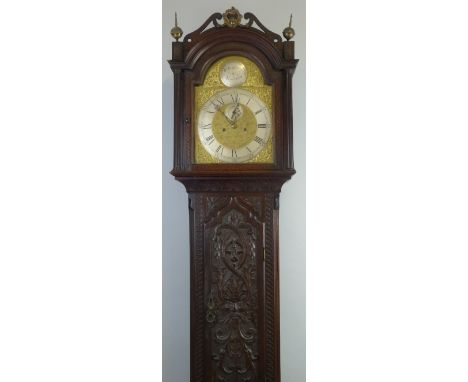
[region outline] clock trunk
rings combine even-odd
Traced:
[[[278,211],[275,206],[278,194],[259,192],[190,192],[189,196],[190,204],[191,258],[191,381],[279,381],[279,351],[278,250]]]

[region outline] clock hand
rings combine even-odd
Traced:
[[[239,107],[239,102],[236,102],[236,105],[232,113],[231,120],[235,122],[237,120],[241,113]]]
[[[228,122],[231,126],[233,124],[233,120],[228,117],[222,110],[221,112],[221,106],[219,105],[213,104],[216,110],[219,111]]]
[[[225,114],[226,113],[221,112],[230,125],[232,126],[233,122],[234,123],[236,122],[234,121]]]
[[[236,113],[236,108],[234,108],[234,110],[232,112],[231,116],[231,120],[233,120],[234,122]]]

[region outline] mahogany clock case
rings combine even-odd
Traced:
[[[170,65],[174,75],[174,150],[172,175],[185,185],[189,199],[190,250],[191,382],[198,382],[220,378],[227,381],[242,377],[251,381],[280,381],[279,335],[279,196],[283,183],[294,175],[292,108],[292,77],[298,60],[294,58],[294,42],[287,41],[265,28],[253,14],[247,13],[243,15],[249,23],[234,30],[218,24],[221,14],[214,14],[198,29],[186,36],[183,41],[173,42]],[[266,82],[273,87],[274,150],[275,154],[273,163],[234,163],[200,164],[194,162],[194,144],[193,107],[194,87],[201,84],[208,69],[218,60],[229,55],[243,56],[257,64]],[[241,321],[224,308],[232,303],[247,314]],[[230,287],[218,287],[223,283],[215,278],[220,271],[230,275]],[[219,248],[233,245],[233,250],[223,250],[224,262],[219,263],[215,242],[219,243]],[[239,333],[240,337],[232,336],[226,341],[227,330]],[[231,322],[229,329],[218,322]],[[242,283],[250,286],[242,293]],[[224,300],[218,296],[232,296]],[[237,266],[240,257],[243,265]],[[243,349],[239,357],[239,346]],[[250,297],[246,299],[244,292]]]

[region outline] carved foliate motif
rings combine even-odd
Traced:
[[[257,217],[262,218],[263,216],[263,204],[264,198],[259,196],[247,196],[249,197],[244,197],[245,202],[249,204],[257,215]]]
[[[256,382],[258,378],[258,286],[258,255],[259,237],[263,236],[260,226],[251,216],[251,212],[238,202],[237,198],[232,198],[227,206],[222,207],[213,223],[205,232],[205,237],[209,259],[208,282],[206,286],[206,311],[207,335],[212,363],[211,374],[213,381],[225,381],[229,382],[246,381]]]

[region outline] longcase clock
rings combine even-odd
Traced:
[[[268,30],[252,13],[242,14],[232,7],[222,14],[214,13],[196,30],[179,41],[183,33],[178,24],[170,32],[176,40],[172,46],[172,58],[169,63],[174,74],[174,167],[171,173],[186,186],[189,200],[190,242],[191,382],[280,381],[279,338],[279,287],[278,252],[279,196],[282,185],[295,173],[293,162],[292,77],[298,60],[294,58],[293,30],[290,23],[281,36]]]

